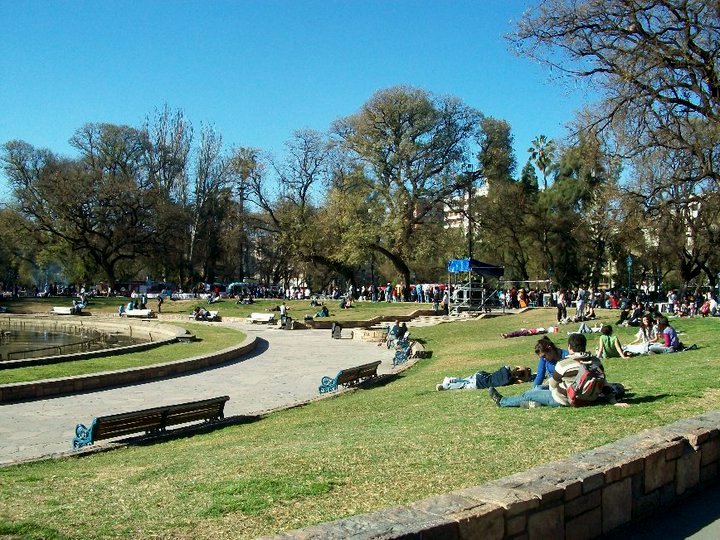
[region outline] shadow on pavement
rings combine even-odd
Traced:
[[[643,540],[671,540],[684,539],[707,540],[720,538],[720,483],[716,483],[682,501],[677,501],[669,508],[661,509],[654,515],[621,527],[602,537],[606,540],[622,539]]]

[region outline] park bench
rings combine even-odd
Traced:
[[[251,323],[265,323],[265,324],[273,322],[275,319],[275,315],[272,313],[251,313],[247,320]]]
[[[204,320],[212,322],[215,321],[219,321],[220,319],[219,312],[217,311],[208,311],[207,317],[204,319],[198,319],[200,320]],[[192,320],[196,320],[195,315],[191,313],[187,317]]]
[[[401,364],[406,363],[409,359],[413,357],[413,343],[406,339],[398,340],[395,353],[392,362],[393,368]]]
[[[99,440],[113,438],[143,432],[147,434],[154,434],[164,432],[167,427],[199,421],[210,422],[224,418],[224,405],[229,399],[229,395],[209,399],[147,409],[137,411],[97,417],[92,422],[89,428],[82,424],[77,424],[72,445],[77,449],[94,443]]]
[[[377,369],[382,361],[377,361],[339,371],[335,377],[324,376],[319,387],[319,393],[322,394],[337,390],[339,385],[347,387],[355,386],[366,380],[373,378],[377,376]]]
[[[130,310],[124,310],[124,316],[131,317],[150,318],[155,316],[151,309],[134,309]]]
[[[417,341],[412,341],[403,339],[398,342],[392,364],[395,367],[406,362],[410,359],[415,358],[417,359],[422,358],[427,358],[431,356],[432,351],[426,351],[424,345]]]
[[[53,314],[62,315],[71,315],[75,313],[75,309],[73,307],[59,306],[54,306],[51,310],[52,315]]]

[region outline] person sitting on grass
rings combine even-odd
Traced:
[[[479,371],[472,375],[467,377],[445,377],[442,383],[436,385],[436,391],[448,390],[471,389],[485,389],[491,386],[496,387],[529,382],[532,378],[531,367],[526,367],[516,366],[512,368],[509,366],[503,366],[494,372]]]
[[[686,348],[679,340],[676,330],[669,324],[668,319],[664,316],[657,317],[657,342],[649,346],[649,354],[664,354],[687,350],[696,350],[698,346],[694,344]]]
[[[329,314],[329,310],[326,305],[325,307],[324,304],[321,309],[317,312],[316,311],[315,317],[321,317],[319,318],[329,317],[330,313]]]
[[[504,397],[493,387],[488,388],[488,393],[498,407],[528,407],[543,406],[558,407],[571,405],[568,395],[568,389],[576,379],[581,363],[588,365],[595,363],[602,369],[602,365],[599,360],[586,352],[587,341],[584,335],[579,333],[569,334],[568,343],[569,356],[557,363],[547,389],[541,387],[530,390],[516,396]],[[627,404],[616,402],[624,392],[622,385],[613,385],[607,384],[607,391],[602,394],[603,398],[611,403],[627,407]]]
[[[682,345],[678,337],[676,330],[669,324],[668,319],[664,316],[660,316],[656,318],[657,330],[656,343],[649,345],[649,354],[664,354],[677,352],[682,349]]]
[[[634,340],[626,345],[623,349],[627,354],[634,355],[648,354],[650,344],[656,341],[657,335],[656,329],[654,325],[654,321],[650,315],[646,314],[642,318],[640,326]]]
[[[543,385],[546,376],[551,377],[557,363],[568,356],[568,350],[559,348],[546,335],[538,340],[535,347],[535,353],[538,357],[538,364],[535,378],[533,382],[533,387],[539,387]]]
[[[596,351],[597,356],[601,359],[612,358],[630,358],[623,349],[621,344],[617,336],[612,336],[613,330],[611,325],[603,325],[600,331],[601,334]]]

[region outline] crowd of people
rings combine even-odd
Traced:
[[[518,366],[513,369],[506,365],[492,373],[481,371],[467,377],[445,377],[442,383],[435,386],[439,390],[487,388],[491,398],[499,407],[578,406],[593,403],[609,403],[625,405],[620,401],[625,394],[625,387],[619,383],[612,383],[607,380],[602,361],[609,358],[629,358],[639,355],[668,354],[697,349],[695,344],[688,346],[682,343],[675,328],[670,323],[667,316],[659,312],[655,304],[644,304],[638,301],[630,301],[622,309],[619,319],[614,326],[638,328],[633,340],[624,346],[613,331],[613,325],[605,324],[591,329],[583,322],[579,331],[569,333],[567,348],[560,348],[547,336],[543,336],[536,342],[534,351],[538,358],[537,369],[534,376],[523,377],[527,373]],[[532,388],[514,396],[503,396],[496,388],[526,381],[532,380]],[[535,328],[503,333],[504,338],[547,333],[547,329]],[[581,318],[588,308],[583,303],[582,292],[577,297],[575,316]],[[594,350],[589,351],[586,333],[599,333]],[[712,304],[712,296],[707,296],[701,305]],[[712,312],[710,307],[704,315],[701,311],[698,316],[709,316]],[[559,291],[558,304],[562,303],[563,291]]]

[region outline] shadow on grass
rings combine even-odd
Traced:
[[[57,530],[31,521],[20,521],[18,522],[6,521],[0,517],[0,537],[5,538],[20,538],[28,540],[65,540],[70,538]]]
[[[648,395],[636,396],[638,395],[627,393],[622,401],[631,404],[651,403],[657,401],[667,398],[671,397],[671,394]]]
[[[379,375],[375,378],[364,381],[356,387],[366,389],[381,387],[385,386],[395,381],[400,378],[400,374],[394,373],[384,374]]]
[[[236,415],[214,422],[208,422],[200,424],[196,424],[169,430],[159,434],[144,435],[117,441],[118,443],[139,446],[151,446],[171,440],[187,439],[197,435],[209,433],[231,426],[249,424],[259,421],[263,418],[259,415]]]

